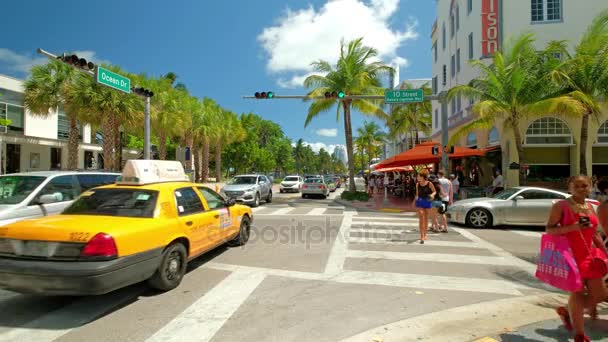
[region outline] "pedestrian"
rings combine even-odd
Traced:
[[[438,173],[439,178],[438,180],[442,190],[441,200],[442,202],[442,207],[439,209],[440,221],[439,231],[446,233],[448,232],[447,218],[445,214],[453,201],[453,187],[452,182],[445,177],[445,173],[442,169]]]
[[[368,195],[373,196],[375,181],[373,176],[371,175],[369,175],[368,178]]]
[[[591,198],[594,199],[599,199],[601,193],[598,186],[598,179],[596,175],[593,175],[592,180],[592,193]]]
[[[496,170],[495,175],[496,175],[493,181],[492,186],[493,188],[492,195],[495,195],[500,192],[504,190],[504,179],[499,170]]]
[[[415,201],[419,222],[420,244],[424,244],[424,242],[427,238],[428,222],[429,217],[432,206],[432,200],[435,196],[436,190],[432,183],[429,180],[429,174],[427,170],[422,170],[417,176],[417,182],[415,186]]]
[[[460,183],[457,177],[453,174],[451,174],[449,178],[452,183],[453,192],[452,193],[452,203],[454,200],[458,200],[459,196],[459,193]]]
[[[574,342],[586,342],[591,340],[584,333],[584,311],[593,312],[597,304],[606,298],[606,290],[602,279],[606,274],[606,264],[597,261],[605,258],[593,243],[598,223],[598,217],[591,206],[586,200],[591,191],[592,185],[590,179],[585,176],[574,176],[569,179],[567,183],[571,195],[568,199],[559,201],[553,205],[546,227],[547,234],[564,235],[568,240],[580,273],[584,287],[581,291],[570,293],[568,308],[561,306],[556,311],[565,327],[570,331],[574,330]]]
[[[381,176],[378,176],[375,178],[376,182],[375,186],[376,188],[378,193],[380,193],[382,190],[383,185],[383,181]]]
[[[436,233],[441,230],[440,219],[440,212],[443,205],[442,200],[443,196],[445,195],[442,187],[437,176],[434,174],[429,175],[429,181],[434,187],[436,191],[433,199],[432,200],[432,206],[430,214],[432,226],[431,231]]]

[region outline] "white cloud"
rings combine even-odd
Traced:
[[[338,133],[338,131],[336,128],[326,129],[328,128],[324,128],[316,130],[316,134],[320,136],[329,137],[336,137]]]
[[[33,54],[23,54],[4,48],[0,48],[0,67],[10,72],[13,72],[21,74],[28,74],[33,66],[46,63],[49,58]],[[109,64],[108,60],[97,59],[94,51],[86,50],[81,51],[75,51],[74,53],[81,57],[99,64]]]
[[[407,60],[397,55],[397,50],[404,42],[418,38],[415,19],[402,30],[391,29],[390,20],[398,9],[399,0],[330,0],[317,10],[313,6],[293,11],[288,9],[275,26],[265,28],[257,38],[268,55],[267,69],[273,73],[288,73],[288,76],[281,76],[278,81],[279,86],[286,87],[302,86],[302,82],[312,71],[310,64],[314,61],[322,59],[334,64],[339,56],[339,45],[341,40],[349,41],[364,36],[363,44],[377,48],[380,60],[395,61],[402,66],[407,65]]]
[[[310,146],[311,149],[315,152],[319,152],[321,148],[325,149],[331,155],[336,147],[337,146],[343,146],[345,149],[345,145],[335,144],[327,144],[320,142],[312,142],[314,143],[308,142],[304,142],[304,145]]]

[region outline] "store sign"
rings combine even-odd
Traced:
[[[482,56],[488,56],[494,54],[498,50],[499,42],[499,20],[498,22],[499,14],[498,12],[499,8],[499,0],[482,0]]]

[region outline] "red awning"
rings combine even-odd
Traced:
[[[490,146],[485,148],[484,151],[487,152],[491,152],[496,151],[501,149],[501,146],[500,145],[496,145],[494,146]]]
[[[443,151],[440,149],[438,155],[432,155],[432,147],[436,146],[440,146],[440,142],[424,142],[411,149],[393,157],[383,161],[377,165],[378,169],[411,165],[430,164],[439,162]],[[484,150],[466,148],[464,147],[454,147],[454,153],[449,155],[449,159],[455,159],[476,156],[484,156],[485,154]]]

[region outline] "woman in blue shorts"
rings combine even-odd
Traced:
[[[419,220],[420,242],[422,245],[426,239],[427,241],[428,221],[432,206],[432,200],[435,196],[436,190],[432,183],[428,181],[429,173],[427,170],[422,170],[417,177],[416,190],[415,203]]]

